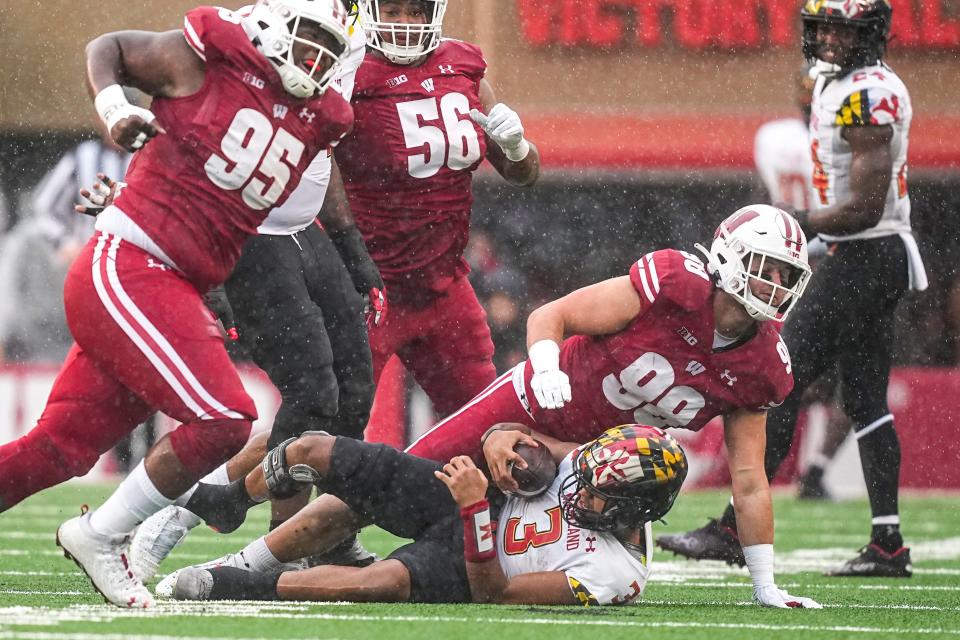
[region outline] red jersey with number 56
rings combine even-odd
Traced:
[[[254,233],[271,208],[285,200],[312,158],[350,131],[353,111],[340,94],[331,89],[319,97],[298,100],[284,90],[276,70],[251,42],[237,13],[214,7],[201,7],[186,13],[183,36],[206,65],[204,85],[194,95],[178,98],[156,98],[150,107],[168,134],[157,136],[135,155],[126,177],[128,184],[114,204],[134,221],[201,291],[224,281],[234,266],[246,238]]]
[[[431,292],[444,291],[455,278],[469,272],[462,255],[467,243],[472,202],[471,176],[486,154],[486,141],[482,130],[469,117],[470,108],[481,109],[478,87],[487,66],[478,47],[448,38],[419,67],[398,66],[369,51],[357,73],[352,101],[356,119],[353,132],[337,147],[336,155],[356,222],[391,294],[401,297],[429,297]]]
[[[531,409],[536,422],[553,427],[548,432],[561,433],[580,443],[588,440],[612,424],[636,423],[660,427],[679,427],[697,431],[714,418],[741,409],[762,411],[782,403],[793,386],[792,369],[788,350],[780,335],[778,322],[758,322],[756,333],[743,343],[714,351],[714,288],[699,257],[677,250],[662,250],[645,255],[630,269],[630,280],[640,296],[642,311],[623,331],[607,336],[573,336],[562,344],[560,367],[570,377],[572,401],[559,410],[543,410],[533,400]],[[526,397],[533,398],[529,385],[531,374],[528,362],[525,374]]]

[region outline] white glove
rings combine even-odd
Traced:
[[[539,405],[545,409],[559,409],[572,399],[571,388],[568,376],[559,367],[559,345],[552,340],[541,340],[531,345],[528,351],[530,362],[534,372],[530,384]]]
[[[522,161],[528,154],[531,147],[524,137],[524,128],[517,113],[501,102],[492,107],[486,115],[475,109],[471,109],[470,114],[471,119],[479,125],[491,139],[499,145],[508,159],[514,162]]]
[[[138,117],[146,124],[129,144],[129,148],[136,150],[141,148],[149,138],[153,137],[158,132],[162,132],[162,128],[151,126],[156,117],[150,110],[131,104],[127,99],[120,85],[115,84],[107,87],[100,91],[95,98],[95,108],[111,135],[115,135],[113,129],[116,124],[128,118]],[[122,146],[126,146],[123,140],[115,140]]]
[[[822,609],[822,605],[812,599],[803,597],[798,597],[791,595],[784,590],[780,589],[774,583],[769,585],[754,587],[754,600],[762,606],[776,608],[795,608]]]

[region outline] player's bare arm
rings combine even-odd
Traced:
[[[638,316],[641,310],[641,301],[628,276],[619,276],[576,290],[563,297],[548,303],[532,312],[527,321],[527,341],[528,347],[541,340],[548,339],[560,343],[565,336],[577,334],[590,335],[607,335],[623,330]]]
[[[803,226],[809,233],[821,233],[840,235],[855,233],[875,226],[883,215],[887,194],[892,176],[893,158],[889,147],[894,133],[891,125],[878,126],[846,127],[841,133],[851,147],[852,157],[850,180],[851,195],[849,199],[834,206],[811,212]]]
[[[559,571],[524,574],[508,580],[496,558],[496,545],[485,497],[488,484],[484,475],[467,456],[459,456],[453,459],[435,474],[448,488],[461,510],[461,516],[465,521],[465,527],[473,527],[471,518],[485,515],[490,539],[477,541],[474,535],[465,533],[465,561],[472,600],[478,603],[505,604],[577,604],[565,574]]]
[[[98,110],[109,126],[111,135],[118,144],[131,151],[137,150],[147,139],[164,132],[162,124],[155,121],[149,111],[130,106],[123,97],[120,85],[133,86],[155,97],[181,97],[193,94],[202,87],[205,74],[205,63],[188,45],[181,31],[154,32],[134,31],[123,31],[101,35],[86,46],[86,79],[89,95],[96,100]],[[120,118],[109,118],[111,113]]]
[[[741,544],[745,547],[756,544],[772,544],[774,538],[773,515],[769,486],[764,469],[764,459],[766,439],[766,413],[740,409],[724,418],[724,437],[728,452],[728,465],[731,476],[732,490]]]
[[[474,113],[470,115],[485,131],[488,138],[493,144],[488,145],[487,158],[504,179],[517,186],[529,186],[535,183],[540,174],[540,159],[537,147],[523,138],[523,129],[518,116],[505,105],[497,103],[495,92],[486,80],[481,80],[479,84],[479,97],[483,110],[483,118]]]

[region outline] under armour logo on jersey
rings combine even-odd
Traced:
[[[288,112],[288,107],[284,105],[278,104],[273,104],[273,114],[274,118],[279,119],[285,118]]]
[[[686,367],[686,372],[690,373],[695,376],[701,374],[706,370],[705,366],[695,360],[691,360]]]
[[[585,550],[587,553],[596,551],[595,543],[597,540],[597,536],[588,536],[584,538],[587,543]]]
[[[162,262],[158,262],[151,258],[147,258],[147,268],[156,268],[165,271],[170,267]]]
[[[434,81],[431,77],[421,82],[421,86],[428,92],[433,92],[435,88]]]
[[[728,386],[732,387],[738,378],[732,375],[731,374],[729,369],[725,369],[721,375],[720,374],[720,379],[727,382]]]
[[[453,66],[449,64],[442,64],[437,66],[438,68],[442,74],[452,74],[456,73],[456,72]]]
[[[298,114],[301,119],[306,121],[307,124],[311,124],[314,119],[316,114],[310,111],[305,107],[304,107]]]
[[[386,81],[386,85],[390,88],[398,86],[408,81],[408,77],[404,74],[391,78]]]

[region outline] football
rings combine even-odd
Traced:
[[[526,497],[532,497],[543,493],[550,485],[556,476],[557,466],[553,459],[547,446],[542,443],[537,447],[533,447],[519,442],[513,449],[527,462],[527,469],[522,469],[516,466],[511,466],[511,473],[520,488],[514,493]]]

